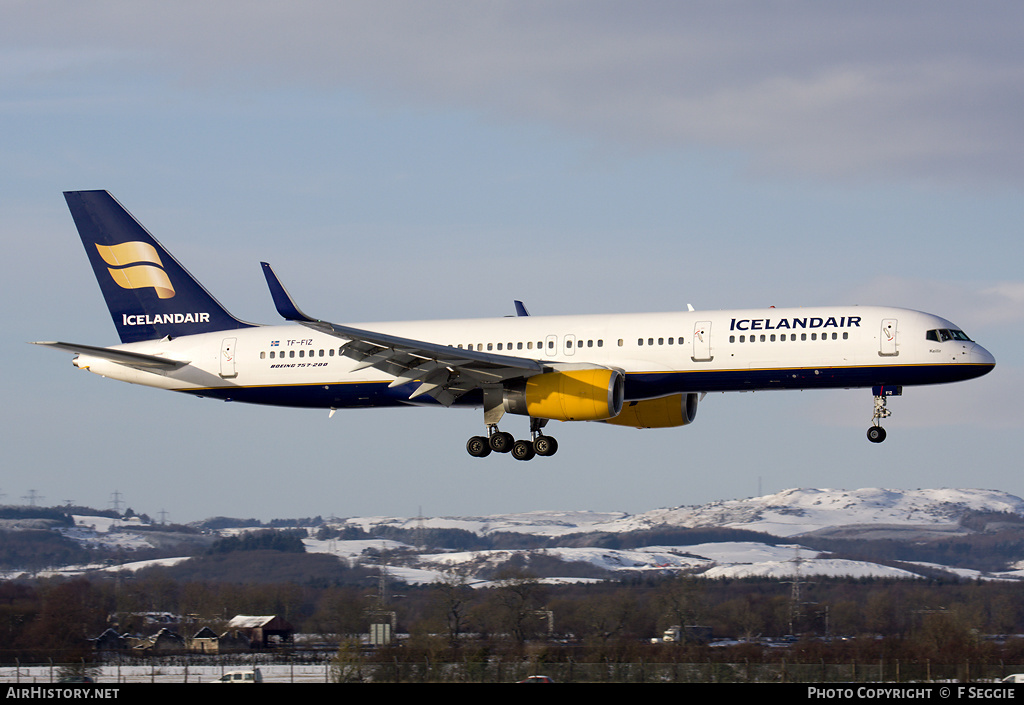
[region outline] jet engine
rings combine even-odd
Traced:
[[[698,401],[698,393],[687,393],[667,396],[659,398],[627,403],[616,417],[604,420],[606,423],[637,428],[667,428],[687,425],[693,422],[697,413]]]
[[[617,416],[622,409],[624,394],[624,376],[620,371],[603,368],[586,368],[544,373],[513,382],[505,387],[503,399],[504,410],[508,413],[546,419],[566,421],[594,421],[610,419]]]

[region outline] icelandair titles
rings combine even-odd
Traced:
[[[772,319],[768,318],[762,319],[731,319],[730,330],[744,331],[794,329],[843,328],[860,327],[861,317],[857,316],[849,317],[813,317]]]
[[[197,312],[191,313],[144,314],[136,315],[122,314],[122,323],[126,326],[167,324],[172,323],[209,323],[209,313],[203,312]]]

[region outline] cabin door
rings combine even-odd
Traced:
[[[898,352],[896,340],[897,330],[897,319],[883,319],[881,323],[879,354],[883,356],[897,356]]]
[[[574,355],[576,344],[576,340],[575,335],[571,334],[564,336],[564,354],[568,356]]]
[[[710,334],[711,336],[711,321],[698,321],[694,326],[692,339],[693,349],[692,360],[696,362],[712,360]]]
[[[236,338],[225,338],[222,342],[220,353],[220,376],[223,378],[234,378],[237,374],[235,364],[235,354]]]
[[[551,358],[557,355],[558,335],[547,335],[545,339],[544,350],[544,357]]]

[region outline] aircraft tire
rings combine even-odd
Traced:
[[[536,454],[542,456],[552,456],[557,452],[558,444],[555,438],[548,436],[538,436],[533,443]]]
[[[868,429],[867,434],[869,441],[876,443],[880,443],[884,441],[886,437],[886,431],[880,426],[873,426]]]
[[[510,452],[515,441],[513,437],[510,433],[498,431],[492,434],[489,439],[489,447],[494,451],[500,453],[506,453]]]
[[[491,448],[486,437],[479,436],[475,436],[470,438],[466,445],[467,452],[474,457],[485,457],[491,453]]]
[[[512,455],[515,459],[525,461],[531,460],[536,455],[533,442],[523,440],[519,440],[514,443],[511,450]]]

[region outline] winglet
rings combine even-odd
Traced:
[[[519,300],[515,300],[514,303],[516,311],[517,316],[521,317],[530,315],[523,302]]]
[[[295,304],[285,288],[276,275],[269,264],[265,262],[260,262],[276,308],[279,314],[287,320],[306,322],[317,322],[317,320],[310,317],[303,313]]]

